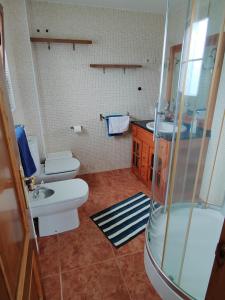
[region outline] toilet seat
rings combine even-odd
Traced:
[[[36,173],[34,175],[37,184],[43,181],[46,183],[56,181],[67,180],[75,178],[79,171],[80,167],[80,163],[78,159],[74,158],[72,153],[70,150],[66,151],[56,152],[52,153],[48,153],[46,156],[45,164],[40,164],[40,160],[37,137],[33,136],[29,136],[28,141],[29,146],[35,165],[37,169]]]
[[[47,175],[46,173],[45,175],[45,167],[42,163],[42,165],[40,165],[40,172],[39,174],[35,176],[36,182],[38,184],[42,182],[47,183],[59,181],[70,180],[74,178],[75,178],[79,171],[79,169],[74,171],[61,173]]]
[[[75,171],[79,169],[80,167],[80,161],[72,157],[71,159],[70,157],[68,158],[49,159],[48,158],[45,162],[45,174],[48,175],[62,173]]]

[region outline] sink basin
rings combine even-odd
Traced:
[[[37,200],[38,198],[38,200],[45,199],[50,197],[55,193],[54,190],[46,188],[47,187],[38,187],[34,192],[33,190],[32,196],[33,200]]]
[[[167,122],[162,122],[158,123],[158,133],[162,133],[171,134],[173,133],[173,123]],[[148,123],[147,122],[146,127],[149,129],[153,131],[154,131],[155,122],[153,121]],[[183,125],[182,124],[181,131],[182,132],[186,131],[186,127]],[[176,125],[175,133],[176,131],[177,133],[178,128]]]

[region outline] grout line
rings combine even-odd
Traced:
[[[119,266],[117,259],[117,257],[115,257],[115,261],[117,266],[119,270],[120,275],[126,289],[129,296],[130,300],[132,300],[132,298],[130,292],[126,283],[126,281]]]
[[[140,253],[144,253],[144,251],[140,250],[138,251],[127,253],[120,255],[116,255],[117,258],[124,257],[137,254]]]
[[[59,276],[60,280],[60,296],[61,300],[63,300],[63,288],[62,279],[61,266],[60,267],[60,272]]]
[[[114,259],[114,257],[110,258],[109,258],[105,260],[90,264],[84,265],[86,266],[81,266],[75,267],[71,269],[67,270],[62,270],[61,272],[62,274],[72,272],[78,269],[82,269],[89,268],[89,267],[97,265],[103,263],[110,261]]]
[[[60,299],[63,300],[63,289],[62,276],[62,272],[61,261],[59,251],[60,251],[59,242],[59,236],[57,233],[57,251],[59,266],[59,271],[60,287]]]
[[[113,249],[115,248],[110,244],[111,249],[113,253],[113,256],[110,258],[93,263],[92,263],[85,265],[74,267],[68,270],[62,270],[61,263],[60,261],[60,273],[63,274],[68,272],[72,272],[77,269],[83,269],[96,265],[103,263],[104,263],[113,259],[119,258],[121,257],[125,257],[130,255],[134,255],[139,253],[143,253],[143,252],[139,250],[140,251],[137,251],[121,255],[116,255]]]
[[[119,270],[120,274],[121,277],[125,287],[127,291],[128,295],[130,299],[131,300],[132,300],[131,294],[128,287],[125,279],[120,268],[118,261],[119,258],[124,257],[131,255],[137,254],[138,253],[142,253],[142,251],[140,251],[129,253],[122,255],[116,255],[116,253],[114,251],[114,247],[111,245],[114,255],[116,264]]]

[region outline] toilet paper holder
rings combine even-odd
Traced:
[[[78,132],[78,133],[82,131],[83,130],[83,126],[82,125],[78,125],[76,126],[70,126],[70,129],[74,131],[74,132]]]

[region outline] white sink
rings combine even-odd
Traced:
[[[173,133],[173,123],[167,122],[162,122],[158,123],[158,133],[164,133],[169,134]],[[147,122],[146,126],[148,129],[154,131],[155,126],[155,122],[153,121],[148,123]],[[181,131],[182,132],[186,131],[186,127],[183,125],[182,124]],[[175,132],[179,131],[178,130],[178,127],[176,126]]]
[[[54,190],[41,186],[37,187],[32,193],[32,196],[33,200],[42,200],[50,197],[55,193]]]

